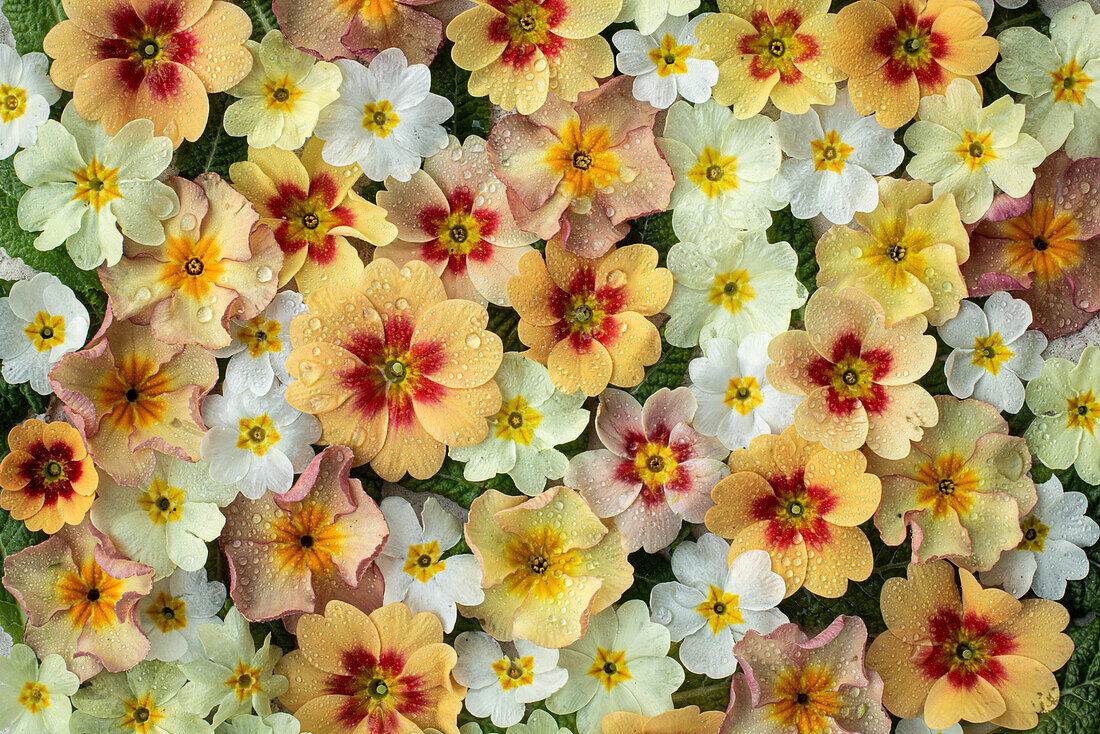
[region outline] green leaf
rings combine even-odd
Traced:
[[[188,178],[194,178],[203,173],[214,172],[227,179],[229,166],[234,162],[246,160],[247,154],[247,146],[246,139],[229,136],[223,129],[222,120],[225,109],[236,100],[226,93],[211,95],[209,117],[204,134],[196,141],[182,143],[176,153],[175,163],[181,176]]]
[[[798,265],[795,275],[811,295],[817,289],[816,281],[818,270],[818,264],[816,258],[816,238],[810,221],[795,218],[788,207],[782,210],[772,213],[773,222],[767,231],[766,237],[769,242],[777,242],[784,241],[790,244],[798,256]],[[804,306],[796,310],[792,316],[792,326],[802,323]]]
[[[505,352],[513,351],[522,352],[526,350],[526,346],[520,341],[518,334],[519,315],[514,309],[501,307],[490,304],[487,309],[489,314],[488,329],[499,336],[503,342],[503,347]]]
[[[32,389],[29,384],[11,385],[0,381],[0,455],[6,455],[8,451],[7,439],[8,433],[12,428],[25,420],[32,414],[44,413],[49,403],[50,396],[41,396]]]
[[[642,404],[654,393],[663,388],[673,389],[683,384],[688,365],[694,353],[694,349],[674,347],[667,342],[664,337],[664,326],[660,327],[662,343],[662,350],[661,355],[657,362],[646,369],[645,375],[639,386],[626,390]]]
[[[45,540],[48,536],[43,533],[29,531],[23,522],[12,518],[7,511],[0,510],[0,553],[4,558]],[[8,590],[0,586],[0,625],[12,638],[13,642],[21,642],[23,638],[25,619],[22,609]]]
[[[53,26],[66,19],[61,0],[4,0],[2,6],[3,13],[10,22],[19,53],[24,54],[34,51],[42,51],[43,40]]]
[[[233,0],[235,4],[244,9],[249,16],[252,23],[252,40],[260,41],[268,31],[279,28],[271,6],[271,0]]]
[[[665,267],[668,250],[678,242],[672,228],[672,211],[667,211],[644,216],[634,220],[630,224],[630,233],[619,243],[620,247],[631,244],[642,243],[651,245],[658,251],[659,257],[658,266]]]
[[[486,138],[490,131],[490,105],[487,97],[474,97],[468,91],[469,72],[456,66],[451,59],[451,50],[452,44],[448,41],[440,50],[430,67],[431,75],[431,91],[451,101],[455,107],[455,112],[452,118],[444,123],[445,129],[462,141],[472,133]]]
[[[429,479],[420,480],[408,476],[401,480],[402,485],[415,492],[431,492],[446,497],[466,508],[485,491],[492,489],[511,495],[521,494],[509,476],[500,474],[485,482],[470,482],[463,477],[464,464],[447,457],[439,471]]]

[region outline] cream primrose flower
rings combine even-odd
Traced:
[[[53,391],[48,382],[48,373],[64,354],[78,350],[84,346],[89,326],[88,311],[71,290],[51,273],[39,273],[29,280],[20,280],[12,284],[8,296],[0,298],[0,373],[7,384],[14,385],[29,382],[32,389],[42,395],[51,395]]]
[[[684,17],[700,6],[700,0],[623,0],[621,11],[615,22],[620,23],[627,23],[632,21],[641,33],[647,35],[653,34],[659,26],[670,17]]]
[[[215,734],[301,734],[301,724],[293,714],[279,712],[263,717],[250,714],[239,715],[223,723],[215,730]]]
[[[177,663],[147,660],[125,672],[113,673],[104,671],[94,677],[71,698],[75,710],[72,719],[71,734],[102,734],[119,732],[143,734],[213,734],[214,728],[203,719],[208,709],[197,709],[194,701],[184,692],[188,679]]]
[[[28,148],[36,143],[39,128],[49,117],[50,107],[60,99],[61,91],[53,83],[47,73],[49,60],[43,53],[33,52],[20,56],[13,47],[0,43],[0,159],[7,159],[19,148]]]
[[[332,63],[320,61],[293,46],[278,29],[268,31],[261,42],[246,40],[245,45],[253,57],[252,69],[247,76],[226,92],[239,100],[226,108],[223,118],[224,129],[230,136],[247,137],[248,146],[258,149],[274,146],[289,151],[299,149],[312,134],[321,110],[338,98],[342,77],[339,67]]]
[[[634,78],[633,95],[636,99],[647,102],[659,109],[668,109],[679,96],[696,105],[710,99],[712,88],[718,80],[718,66],[714,61],[693,57],[693,48],[699,44],[694,32],[697,24],[710,14],[704,13],[690,19],[685,16],[670,16],[648,35],[632,29],[619,30],[613,35],[612,41],[621,52],[615,56],[619,71]]]
[[[150,641],[149,659],[186,662],[204,657],[203,649],[197,633],[199,625],[221,623],[219,616],[226,600],[226,587],[218,581],[208,581],[205,568],[192,572],[177,569],[170,576],[154,583],[150,592],[137,603],[138,624]]]
[[[218,358],[229,358],[223,382],[223,392],[228,394],[247,392],[259,396],[269,394],[275,381],[286,386],[293,380],[285,368],[286,359],[291,354],[290,323],[294,316],[308,311],[304,304],[302,295],[295,291],[279,291],[270,304],[257,316],[246,321],[231,320],[229,330],[233,340],[230,345],[212,352]]]
[[[1093,345],[1085,348],[1077,365],[1064,358],[1054,358],[1044,362],[1040,375],[1028,382],[1025,390],[1026,404],[1036,416],[1024,434],[1029,447],[1041,462],[1051,469],[1066,469],[1072,465],[1085,482],[1095,485],[1100,484],[1100,432],[1097,425],[1100,420],[1100,346]]]
[[[1047,157],[1042,144],[1022,131],[1026,110],[1007,94],[983,109],[981,96],[969,80],[960,78],[953,80],[942,95],[923,96],[919,104],[918,120],[908,127],[904,136],[905,145],[914,155],[906,167],[908,175],[932,184],[933,199],[950,192],[954,195],[963,223],[975,223],[990,209],[994,194],[994,186],[1014,198],[1024,197],[1035,182],[1034,169]]]
[[[0,657],[0,726],[9,734],[70,734],[70,721],[72,709],[69,697],[76,693],[80,685],[80,679],[67,669],[63,658],[56,654],[46,655],[40,664],[32,649],[20,642],[12,646],[9,655]]]
[[[153,136],[153,124],[147,120],[133,120],[112,136],[105,132],[99,122],[90,122],[81,117],[70,102],[64,109],[60,121],[47,120],[39,129],[37,143],[14,156],[14,169],[20,180],[30,188],[21,196],[17,209],[18,225],[28,232],[42,231],[34,241],[34,248],[47,252],[63,244],[79,269],[90,270],[105,262],[110,267],[120,260],[123,250],[123,235],[142,245],[155,246],[165,243],[164,222],[179,211],[178,195],[167,185],[157,180],[171,162],[173,151],[171,139]]]
[[[582,408],[586,397],[582,391],[567,395],[555,389],[545,366],[518,353],[510,352],[505,354],[495,379],[501,391],[502,405],[499,411],[488,419],[491,428],[485,439],[477,445],[465,447],[451,446],[448,452],[451,458],[465,463],[463,473],[467,481],[482,482],[503,473],[508,474],[522,492],[533,497],[545,488],[547,479],[557,480],[564,476],[568,463],[567,457],[553,447],[572,441],[586,431],[590,412]]]

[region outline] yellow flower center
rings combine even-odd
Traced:
[[[687,73],[688,69],[686,61],[691,55],[693,45],[679,45],[675,37],[670,34],[666,33],[661,42],[659,48],[650,49],[649,56],[656,65],[658,76],[665,77],[675,74],[679,75]]]
[[[723,402],[726,406],[735,410],[742,416],[747,415],[754,409],[763,403],[763,399],[760,386],[756,378],[751,376],[730,378]]]
[[[11,87],[5,84],[0,84],[0,121],[8,123],[25,115],[26,107],[27,93],[25,89],[15,87]]]
[[[167,634],[187,627],[186,604],[182,599],[177,598],[166,592],[160,591],[145,608],[145,613],[154,623],[161,633]]]
[[[269,523],[272,532],[273,550],[283,567],[291,568],[299,572],[306,569],[315,574],[329,572],[333,567],[332,557],[340,553],[345,540],[342,532],[333,525],[334,518],[323,508],[308,499],[293,504],[289,513],[282,513],[274,520]]]
[[[173,389],[171,380],[160,373],[153,362],[134,355],[126,355],[120,361],[115,371],[109,372],[103,377],[97,391],[96,403],[117,427],[130,432],[135,428],[145,429],[161,421],[166,413],[167,407],[164,396]]]
[[[263,414],[255,417],[239,419],[239,434],[236,444],[238,449],[251,451],[254,455],[261,457],[265,455],[267,451],[279,442],[280,436],[268,414]]]
[[[793,666],[788,668],[777,676],[775,695],[779,700],[769,706],[768,718],[780,723],[786,731],[795,731],[799,734],[823,734],[834,730],[831,719],[839,714],[843,704],[841,694],[835,690],[837,683],[832,674],[823,666],[807,665],[801,670]]]
[[[492,663],[492,668],[497,675],[503,691],[510,691],[533,683],[534,677],[533,667],[534,661],[532,656],[517,658],[506,657]]]
[[[24,328],[24,333],[37,352],[45,352],[64,343],[65,335],[65,321],[63,316],[50,314],[43,311],[38,311],[34,321]]]
[[[166,243],[166,254],[167,260],[161,267],[160,280],[173,291],[180,291],[192,300],[204,300],[227,270],[220,257],[220,247],[214,239],[201,239],[197,241],[186,237],[173,237]],[[214,316],[210,308],[203,306],[196,313],[196,317],[201,323],[209,322]]]
[[[90,624],[94,630],[99,630],[120,623],[114,607],[121,598],[124,588],[124,582],[107,574],[93,559],[89,559],[82,566],[79,571],[66,573],[57,583],[57,599],[63,605],[67,606],[70,620],[75,630]]]
[[[693,184],[697,185],[708,198],[714,198],[727,191],[738,189],[739,184],[737,174],[737,157],[729,155],[724,155],[712,147],[706,146],[696,162],[688,172],[688,178]]]
[[[510,594],[523,597],[532,594],[542,599],[551,599],[565,590],[567,580],[575,574],[582,562],[575,552],[566,548],[564,540],[558,530],[548,527],[534,528],[525,536],[513,536],[504,550],[506,563],[514,570],[505,578],[506,589]]]
[[[44,710],[50,706],[50,701],[48,688],[44,685],[35,681],[26,681],[23,686],[18,696],[18,703],[31,713],[36,714]]]
[[[1002,365],[1015,354],[1003,344],[1001,336],[998,331],[986,337],[975,337],[972,364],[983,368],[993,375],[997,375]]]
[[[1038,279],[1046,283],[1062,275],[1062,271],[1071,269],[1081,261],[1083,254],[1082,246],[1079,240],[1080,229],[1074,216],[1065,210],[1055,213],[1052,203],[1040,202],[1030,210],[1007,221],[1002,226],[1006,241],[1005,248],[1009,258],[1008,274],[1019,279],[1033,272]]]
[[[633,679],[629,669],[625,662],[625,651],[611,651],[598,646],[596,658],[587,674],[597,679],[600,684],[604,686],[607,691],[611,691],[621,682]]]
[[[1049,527],[1041,522],[1037,517],[1030,515],[1021,522],[1022,539],[1017,546],[1017,550],[1025,550],[1037,552],[1041,552],[1044,550],[1045,540],[1049,532]]]
[[[267,352],[279,352],[282,348],[282,343],[278,337],[281,332],[281,324],[277,321],[266,319],[261,316],[256,316],[238,330],[236,335],[237,339],[248,346],[249,353],[252,358],[257,358]]]
[[[836,173],[841,173],[846,165],[846,161],[853,151],[853,147],[843,142],[835,129],[829,131],[823,139],[813,140],[810,144],[814,159],[814,171],[830,171]]]
[[[286,113],[292,112],[298,99],[305,93],[300,89],[285,75],[284,77],[278,80],[264,82],[266,109],[275,110]]]
[[[926,261],[921,251],[930,244],[929,237],[921,230],[909,227],[907,222],[902,218],[883,223],[874,234],[874,242],[861,252],[861,258],[867,261],[872,267],[880,270],[887,285],[893,288],[911,287],[907,275],[912,275],[920,279],[925,279]]]
[[[462,211],[456,211],[437,222],[437,240],[440,246],[446,249],[450,255],[467,255],[481,243],[482,239],[481,231],[482,227],[482,222],[470,213]]]
[[[183,489],[169,485],[161,479],[154,479],[149,488],[138,500],[139,506],[148,513],[151,520],[156,526],[179,521],[182,516],[183,505],[186,495]]]
[[[934,43],[931,28],[912,23],[899,26],[893,42],[891,55],[895,62],[903,68],[910,70],[920,70],[926,68],[933,60]]]
[[[710,585],[707,599],[697,607],[695,611],[704,617],[713,634],[717,634],[728,626],[744,623],[744,619],[739,610],[739,595],[728,593],[714,585]]]
[[[516,50],[518,57],[523,58],[523,50],[532,46],[542,46],[550,40],[550,10],[534,0],[519,0],[505,10],[505,31],[509,38],[510,46]]]
[[[943,518],[953,511],[960,516],[969,514],[979,482],[977,474],[965,465],[965,460],[953,452],[939,456],[936,460],[927,462],[918,469],[918,501],[923,505],[930,507],[935,518]]]
[[[392,104],[387,100],[364,104],[362,126],[367,130],[380,138],[386,138],[400,122],[400,118],[393,110]]]
[[[546,164],[563,175],[562,184],[575,197],[589,196],[595,189],[605,188],[620,176],[620,165],[617,155],[609,150],[610,142],[606,128],[596,127],[581,133],[579,121],[574,119],[567,122],[560,132],[560,142],[551,147],[546,157]]]
[[[542,415],[528,404],[522,395],[518,395],[504,403],[494,418],[495,424],[495,437],[508,440],[525,445],[530,445],[535,430],[541,421]]]
[[[261,669],[251,667],[241,659],[230,678],[224,681],[224,685],[232,690],[239,701],[243,701],[251,695],[262,692],[263,689],[260,680]]]
[[[644,445],[636,452],[634,459],[634,467],[636,474],[641,481],[651,489],[662,488],[675,480],[678,475],[678,469],[679,463],[670,447],[664,442],[652,442]]]
[[[797,24],[801,22],[796,12],[793,18],[786,13],[780,14],[778,24],[771,20],[766,13],[755,12],[752,21],[758,32],[756,36],[746,37],[741,43],[742,53],[752,56],[749,72],[750,76],[757,80],[765,79],[778,71],[781,79],[787,80],[798,75],[796,61],[812,52],[812,40],[807,44],[807,37],[796,33]]]
[[[961,142],[955,151],[963,160],[972,172],[992,160],[996,160],[998,157],[990,146],[992,132],[981,133],[973,131],[964,130]]]
[[[708,298],[709,302],[714,305],[721,305],[732,314],[737,314],[746,302],[755,299],[755,291],[751,284],[747,271],[740,269],[724,273],[720,273],[715,276]]]
[[[1096,422],[1100,419],[1100,405],[1091,389],[1067,400],[1067,428],[1081,428],[1093,435]]]
[[[122,196],[118,187],[118,169],[112,169],[102,166],[94,156],[91,162],[85,169],[71,170],[76,186],[72,201],[81,201],[93,207],[98,211],[109,202]]]
[[[1083,72],[1075,57],[1059,69],[1051,72],[1053,97],[1055,102],[1069,102],[1073,104],[1082,105],[1086,94],[1087,88],[1094,81]]]
[[[132,729],[135,734],[148,734],[159,729],[156,725],[165,715],[157,708],[151,694],[147,693],[135,700],[123,701],[126,712],[119,724],[123,728]]]
[[[861,400],[874,397],[874,368],[858,355],[849,354],[843,357],[832,366],[832,373],[830,379],[830,385],[838,401],[842,403],[849,400]]]
[[[433,540],[425,544],[416,544],[408,546],[407,557],[404,567],[404,571],[421,583],[425,583],[446,567],[446,562],[441,559],[441,552],[438,541]]]

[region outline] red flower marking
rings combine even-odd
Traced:
[[[906,3],[899,8],[894,27],[882,28],[872,46],[876,52],[886,57],[884,69],[886,79],[895,84],[902,84],[915,75],[921,86],[937,86],[944,82],[944,70],[937,61],[946,51],[947,41],[942,34],[931,31],[935,17],[926,16],[918,17],[916,6]]]
[[[164,0],[154,4],[146,11],[144,21],[129,4],[117,7],[110,20],[116,37],[98,40],[95,51],[100,60],[123,59],[118,71],[119,79],[128,91],[133,92],[145,84],[156,99],[165,99],[178,93],[182,87],[181,69],[174,64],[188,65],[198,56],[198,39],[191,32],[180,29],[181,11],[179,4],[170,0]]]
[[[848,333],[840,337],[833,346],[830,358],[818,357],[811,362],[808,368],[809,377],[815,385],[828,388],[827,393],[828,408],[832,413],[843,416],[851,415],[860,403],[868,413],[879,414],[886,408],[889,398],[882,385],[877,382],[889,373],[892,362],[892,354],[883,349],[862,350],[862,340],[854,334]]]
[[[334,261],[336,254],[335,236],[329,233],[333,228],[354,226],[354,216],[350,208],[344,205],[336,206],[338,184],[329,173],[320,173],[310,181],[308,193],[290,181],[278,182],[276,196],[268,200],[267,206],[272,216],[283,221],[275,229],[276,240],[285,254],[295,253],[304,247],[308,247],[307,258],[318,265],[328,265]]]
[[[560,320],[556,325],[555,340],[570,339],[574,350],[579,353],[586,353],[594,340],[606,346],[614,342],[618,335],[618,322],[613,316],[622,311],[627,299],[627,294],[623,285],[596,285],[594,268],[586,266],[574,275],[566,290],[559,289],[550,296],[552,308]]]
[[[750,510],[755,521],[770,521],[765,532],[766,540],[780,550],[786,550],[800,541],[813,550],[820,550],[831,542],[831,532],[828,524],[822,517],[836,506],[836,497],[829,488],[813,485],[807,486],[804,481],[804,470],[800,469],[790,476],[780,475],[768,480],[774,493],[758,498]]]
[[[392,650],[383,650],[379,658],[365,648],[355,647],[343,652],[341,658],[342,665],[351,675],[330,675],[324,687],[327,694],[347,697],[336,714],[348,731],[355,729],[363,720],[368,722],[368,732],[380,734],[396,730],[399,723],[398,716],[413,716],[428,711],[434,702],[425,690],[421,675],[403,674],[406,661],[403,656]]]
[[[994,684],[1007,680],[1005,670],[997,656],[1012,654],[1018,645],[1003,631],[991,629],[988,619],[982,615],[971,612],[963,620],[957,610],[941,609],[932,616],[928,623],[932,644],[932,648],[920,664],[926,676],[932,679],[939,679],[946,675],[952,686],[969,690],[974,687],[979,676]]]
[[[457,275],[465,272],[468,258],[480,263],[491,260],[493,255],[493,244],[487,239],[492,237],[499,225],[499,214],[493,209],[474,207],[474,194],[464,187],[455,191],[449,202],[449,211],[439,207],[426,207],[417,215],[421,229],[434,238],[421,247],[421,259],[430,263],[447,262],[446,269]],[[465,237],[462,241],[456,241],[451,234],[456,225],[462,227]]]
[[[23,450],[34,458],[22,464],[18,469],[18,475],[26,481],[26,485],[20,490],[30,496],[43,496],[43,507],[55,506],[59,500],[69,501],[75,494],[71,484],[80,480],[85,470],[79,461],[75,461],[72,447],[62,444],[58,444],[49,449],[40,439]]]
[[[565,46],[565,40],[552,32],[567,16],[570,9],[564,0],[488,0],[488,4],[504,15],[490,22],[487,33],[491,41],[508,43],[501,56],[502,63],[521,69],[533,62],[536,50],[541,50],[544,56],[551,58],[558,56]]]

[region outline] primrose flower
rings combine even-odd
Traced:
[[[565,475],[568,458],[554,447],[577,439],[588,427],[589,412],[581,407],[587,398],[582,391],[566,395],[556,390],[546,367],[518,353],[509,352],[504,355],[495,379],[501,391],[502,403],[500,410],[488,419],[490,426],[488,434],[481,443],[467,447],[450,446],[449,457],[464,463],[463,476],[467,481],[482,482],[502,473],[508,473],[520,491],[530,496],[538,495],[545,487],[547,479],[560,479]]]
[[[697,706],[690,706],[685,708],[672,710],[650,717],[641,714],[622,711],[610,713],[603,718],[601,732],[605,734],[665,734],[665,732],[693,732],[693,734],[718,734],[725,713],[718,711],[701,712]]]
[[[124,256],[115,266],[101,267],[98,274],[110,298],[115,318],[150,324],[157,339],[168,344],[196,344],[211,350],[229,345],[232,338],[228,330],[230,318],[250,319],[256,316],[273,300],[278,284],[275,276],[282,264],[282,254],[268,226],[254,227],[259,216],[246,199],[215,173],[202,174],[193,182],[174,176],[169,183],[180,199],[180,211],[164,224],[168,244],[154,250],[134,242],[126,242]]]
[[[1003,550],[1014,548],[1022,539],[1020,520],[1036,503],[1035,485],[1028,474],[1032,461],[1025,440],[1008,434],[1008,424],[992,406],[976,400],[960,400],[940,394],[935,398],[940,418],[904,459],[893,461],[871,456],[870,468],[883,479],[882,501],[875,515],[875,523],[887,545],[899,545],[905,538],[907,525],[913,525],[913,564],[947,557],[960,566],[974,572],[991,568]]]
[[[920,440],[924,426],[936,425],[937,416],[936,404],[926,390],[915,383],[934,363],[936,348],[935,338],[925,334],[926,320],[920,315],[886,328],[871,298],[851,288],[838,291],[820,287],[809,299],[805,313],[806,331],[785,331],[771,340],[767,354],[774,361],[765,368],[768,381],[779,391],[806,396],[794,412],[794,425],[802,436],[835,451],[853,451],[865,445],[876,454],[891,459],[902,459],[909,454],[911,441]]]
[[[141,599],[138,605],[138,623],[150,642],[149,659],[186,662],[205,656],[197,630],[201,625],[221,623],[218,614],[222,611],[226,598],[226,587],[218,581],[208,581],[206,571],[202,569],[194,572],[177,570],[168,577],[154,583],[148,595]]]
[[[61,421],[47,423],[31,418],[23,424],[12,427],[7,437],[8,452],[0,463],[0,507],[10,513],[12,519],[22,521],[31,532],[42,531],[51,534],[57,532],[63,525],[79,525],[92,504],[99,481],[99,476],[80,433],[69,424]]]
[[[646,318],[664,309],[672,289],[672,274],[666,269],[657,267],[658,252],[646,244],[628,245],[591,260],[566,251],[558,239],[547,242],[545,259],[535,251],[520,260],[520,274],[508,282],[509,300],[520,316],[519,339],[530,348],[523,354],[547,366],[554,386],[563,393],[572,394],[579,390],[590,396],[597,396],[610,384],[625,388],[639,384],[644,376],[644,367],[655,363],[661,355],[661,337],[655,325]]]
[[[600,34],[619,14],[623,0],[498,0],[490,3],[481,3],[457,16],[446,28],[447,37],[455,43],[450,54],[456,65],[471,72],[467,90],[475,97],[488,95],[491,102],[507,111],[516,110],[522,115],[530,115],[556,99],[573,102],[580,93],[595,89],[599,78],[611,76],[615,70],[611,47]]]
[[[300,155],[276,148],[258,149],[249,148],[247,161],[233,163],[229,170],[233,184],[255,207],[260,216],[259,224],[270,226],[284,255],[278,281],[280,288],[293,280],[302,296],[326,285],[352,285],[363,268],[362,258],[347,237],[365,240],[376,247],[393,241],[397,229],[385,219],[386,211],[357,195],[351,187],[362,177],[362,170],[355,161],[341,167],[330,165],[322,158],[323,140],[310,137]]]
[[[72,718],[72,731],[76,734],[93,734],[97,732],[133,730],[137,734],[166,734],[170,732],[185,732],[197,734],[213,734],[213,727],[203,719],[204,713],[195,710],[194,702],[183,692],[188,679],[176,663],[146,660],[124,673],[103,672],[91,679],[85,687],[72,696],[72,705],[76,710]]]
[[[972,255],[962,271],[972,296],[984,296],[999,290],[1009,290],[1031,306],[1035,327],[1051,338],[1078,331],[1100,310],[1100,229],[1100,159],[1090,158],[1073,162],[1061,151],[1051,155],[1036,171],[1036,182],[1031,192],[1016,200],[1001,194],[970,234]]]
[[[720,12],[705,19],[697,29],[700,57],[718,62],[719,76],[713,98],[722,105],[731,106],[736,117],[744,119],[759,113],[770,99],[780,111],[798,114],[807,112],[811,104],[833,104],[836,94],[836,83],[847,75],[837,71],[828,51],[836,42],[836,16],[828,13],[829,3],[822,0],[795,0],[791,2],[772,0],[755,7],[730,0],[721,0],[718,5]]]
[[[983,35],[988,28],[978,4],[969,0],[949,0],[938,2],[911,0],[889,3],[878,0],[859,0],[842,8],[836,17],[835,42],[830,50],[832,59],[842,73],[849,76],[848,89],[858,113],[865,115],[874,113],[882,127],[897,128],[911,120],[917,112],[920,99],[928,95],[942,94],[953,79],[962,78],[978,86],[976,76],[993,64],[998,54],[998,41]]]
[[[538,237],[520,229],[512,215],[504,186],[492,171],[484,139],[471,134],[463,143],[452,135],[446,148],[425,160],[423,168],[405,182],[389,179],[386,188],[378,192],[376,199],[385,210],[387,221],[397,226],[397,241],[375,252],[403,265],[411,260],[423,260],[440,276],[450,297],[509,306],[506,288],[508,278],[517,274],[519,261]]]
[[[909,565],[906,578],[888,578],[881,592],[881,610],[888,629],[873,640],[867,652],[867,666],[881,674],[884,682],[882,702],[894,716],[913,718],[922,715],[928,726],[938,731],[953,726],[962,719],[1025,730],[1035,727],[1040,713],[1056,708],[1061,693],[1052,672],[1065,664],[1073,651],[1073,641],[1061,632],[1069,622],[1069,613],[1058,603],[1040,599],[1018,601],[1001,589],[983,589],[971,573],[960,568],[961,598],[953,566],[943,560],[927,564]]]
[[[647,102],[660,109],[667,109],[680,96],[689,101],[698,104],[708,100],[719,75],[717,64],[712,61],[693,56],[693,50],[699,45],[694,30],[705,17],[701,15],[690,19],[684,16],[671,16],[648,35],[632,29],[624,29],[616,32],[612,40],[620,51],[617,57],[617,66],[622,73],[634,77],[633,94],[636,99]]]
[[[1036,416],[1025,433],[1028,445],[1042,463],[1053,469],[1065,469],[1072,465],[1082,479],[1089,484],[1100,484],[1100,435],[1096,430],[1100,417],[1100,348],[1094,345],[1085,348],[1077,365],[1063,358],[1056,358],[1046,361],[1039,376],[1029,382],[1026,389],[1026,405]]]
[[[866,471],[867,461],[858,451],[838,452],[806,440],[792,426],[778,436],[767,434],[754,438],[748,449],[735,450],[729,458],[730,476],[717,483],[711,494],[715,505],[706,513],[705,524],[710,531],[731,540],[728,560],[732,563],[742,552],[757,548],[770,553],[772,569],[784,578],[787,597],[804,585],[809,592],[832,599],[843,595],[850,580],[863,581],[871,574],[873,558],[869,541],[858,526],[872,517],[882,495],[879,477]]]
[[[840,616],[812,640],[794,624],[785,624],[766,636],[750,631],[733,648],[744,672],[734,676],[731,695],[734,703],[723,725],[731,732],[768,730],[790,732],[846,731],[855,734],[889,734],[892,722],[882,706],[883,680],[878,673],[864,668],[864,650],[867,640],[866,626],[860,618]]]
[[[166,237],[163,221],[178,213],[179,202],[175,191],[157,179],[172,161],[172,146],[167,137],[154,137],[153,125],[147,120],[136,120],[116,130],[114,135],[108,135],[98,123],[82,118],[72,103],[66,106],[59,121],[47,121],[40,127],[37,143],[14,156],[13,163],[18,178],[30,187],[21,197],[16,211],[19,227],[29,232],[41,231],[34,241],[35,249],[49,251],[63,244],[78,269],[90,270],[105,262],[109,267],[117,264],[123,253],[123,236],[152,247],[164,244]]]
[[[269,305],[258,315],[247,320],[231,320],[229,330],[233,339],[230,345],[214,352],[216,357],[229,358],[223,382],[223,391],[231,396],[242,393],[258,396],[268,395],[276,386],[288,384],[291,380],[285,366],[286,360],[291,352],[290,323],[294,316],[307,312],[301,293],[285,290],[277,293]]]
[[[277,712],[263,717],[249,714],[240,714],[225,722],[216,730],[216,734],[301,734],[301,724],[292,714]]]
[[[172,346],[155,339],[149,327],[112,319],[109,311],[100,331],[85,350],[65,355],[50,373],[50,384],[83,437],[97,465],[121,484],[135,486],[145,483],[152,475],[157,451],[190,461],[197,461],[204,428],[200,421],[198,402],[217,383],[218,371],[214,357],[206,350],[195,345]]]
[[[277,495],[268,492],[258,499],[239,498],[225,509],[226,525],[219,542],[229,562],[231,599],[248,621],[265,621],[299,613],[312,613],[333,598],[377,607],[377,580],[371,566],[387,537],[386,523],[377,505],[365,493],[359,480],[348,477],[352,458],[350,450],[338,446],[326,449],[307,466],[297,483],[287,492]]]
[[[41,395],[52,394],[48,381],[48,372],[63,355],[84,346],[89,325],[88,311],[70,289],[51,273],[42,272],[27,280],[18,280],[12,284],[8,295],[0,299],[0,373],[7,384],[16,385],[29,382],[32,389]]]
[[[109,540],[86,521],[79,525],[63,527],[47,540],[6,557],[3,564],[3,585],[15,598],[27,616],[24,641],[42,659],[55,652],[64,658],[65,665],[84,682],[104,668],[115,672],[129,669],[142,660],[149,650],[149,643],[137,624],[137,602],[151,589],[153,570],[122,555]]]
[[[49,61],[45,55],[39,52],[33,52],[20,56],[13,47],[5,45],[0,51],[0,159],[7,159],[19,148],[28,148],[36,143],[39,128],[49,117],[49,109],[61,97],[61,90],[54,85],[47,74]]]
[[[856,213],[854,220],[855,227],[833,226],[818,241],[816,252],[820,268],[817,278],[818,286],[833,288],[855,287],[877,301],[889,326],[922,313],[932,325],[940,325],[957,314],[960,302],[968,293],[959,267],[970,256],[969,239],[952,195],[942,194],[932,201],[932,188],[920,181],[908,181],[884,177],[879,179],[879,204],[871,213]]]
[[[272,146],[291,151],[300,148],[311,135],[322,109],[337,99],[342,76],[338,67],[333,64],[315,59],[294,47],[278,29],[268,31],[260,43],[249,40],[244,42],[252,57],[252,71],[227,92],[239,100],[226,108],[222,122],[227,134],[238,137],[246,137],[249,147],[260,149]]]
[[[70,0],[64,5],[69,18],[50,29],[43,42],[44,51],[54,60],[49,71],[54,82],[64,90],[73,92],[73,105],[86,120],[101,121],[107,133],[113,135],[139,116],[151,120],[158,135],[167,136],[176,148],[184,139],[196,141],[206,128],[209,111],[208,94],[226,91],[246,76],[252,67],[252,58],[244,44],[251,32],[251,21],[242,8],[222,0],[181,0],[171,5],[151,5],[140,0]]]
[[[700,524],[710,504],[710,489],[728,473],[723,461],[728,452],[717,440],[703,436],[690,426],[697,407],[694,395],[688,387],[662,388],[647,399],[644,407],[627,393],[612,388],[602,392],[594,427],[605,448],[580,453],[571,460],[563,482],[578,490],[598,517],[611,518],[622,535],[626,551],[633,552],[644,546],[647,553],[655,553],[675,540],[683,521]]]
[[[613,604],[632,583],[633,575],[618,529],[607,529],[576,490],[556,486],[533,498],[512,497],[490,489],[474,500],[464,532],[467,543],[481,564],[486,601],[463,612],[480,620],[485,631],[500,640],[524,639],[542,647],[561,648],[583,637],[590,618]],[[568,586],[574,592],[567,595],[561,591]]]
[[[333,601],[322,614],[305,615],[299,624],[298,647],[283,658],[276,669],[293,683],[279,701],[310,731],[343,734],[368,730],[418,732],[430,727],[447,734],[458,734],[457,719],[467,689],[453,682],[451,674],[457,661],[455,650],[444,642],[442,626],[435,615],[425,612],[414,616],[404,604],[389,604],[368,614],[345,603]]]
[[[0,726],[4,726],[9,734],[70,734],[70,721],[72,710],[70,698],[80,687],[80,679],[68,670],[60,655],[52,654],[45,656],[40,664],[34,652],[26,645],[15,643],[8,654],[0,660]]]
[[[442,464],[447,445],[475,445],[489,433],[485,417],[500,410],[500,391],[493,377],[502,360],[502,341],[486,328],[489,316],[483,306],[469,301],[447,298],[443,284],[426,263],[413,260],[400,269],[389,259],[376,259],[364,269],[355,288],[332,286],[312,292],[305,299],[310,313],[294,317],[291,332],[294,349],[286,368],[297,381],[288,386],[286,398],[293,408],[318,416],[322,424],[321,444],[342,444],[353,449],[355,465],[367,463],[386,481],[398,481],[406,472],[420,479],[431,477]]]

